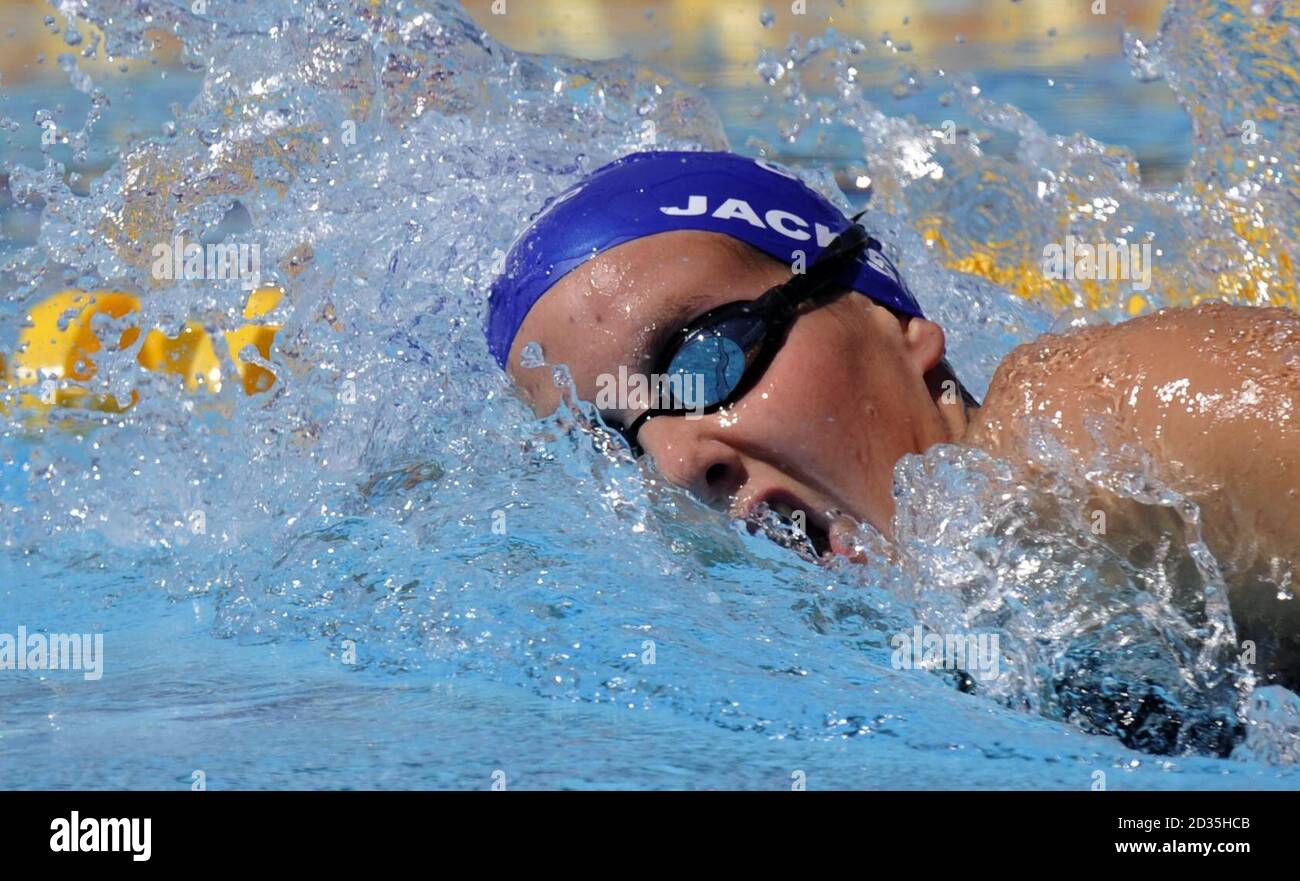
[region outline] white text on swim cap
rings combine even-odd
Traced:
[[[770,209],[761,217],[745,199],[727,198],[712,211],[711,217],[724,220],[740,220],[760,229],[771,229],[795,241],[807,241],[812,237],[808,230],[810,224],[797,214],[781,209]],[[660,206],[660,213],[672,216],[701,216],[709,213],[707,195],[690,195],[686,207]],[[817,223],[812,225],[815,230],[818,248],[825,248],[837,235],[824,224]]]

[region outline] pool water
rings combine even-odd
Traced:
[[[553,192],[653,135],[655,148],[740,147],[704,95],[643,64],[522,55],[495,43],[454,3],[323,6],[271,2],[212,20],[169,6],[147,24],[179,34],[197,90],[165,134],[132,136],[94,180],[74,187],[57,164],[6,162],[13,201],[45,205],[33,241],[5,252],[0,344],[10,365],[28,311],[66,287],[135,292],[139,304],[125,317],[98,316],[93,370],[10,377],[0,458],[0,630],[104,635],[103,677],[90,681],[74,670],[0,670],[0,786],[42,788],[492,788],[1252,788],[1295,787],[1300,699],[1256,684],[1241,664],[1216,565],[1200,541],[1195,511],[1127,458],[1104,462],[1107,485],[1170,516],[1170,547],[1153,562],[1116,561],[1086,528],[1085,485],[1029,485],[975,451],[944,447],[899,463],[897,563],[820,567],[696,504],[594,437],[590,407],[572,399],[555,418],[533,421],[489,358],[481,331],[486,286],[518,228]],[[989,99],[976,80],[932,73],[915,95],[966,119],[951,142],[858,89],[852,68],[880,49],[828,33],[755,58],[755,86],[769,106],[745,140],[798,158],[819,141],[859,160],[871,183],[851,199],[834,188],[847,167],[810,162],[799,170],[842,202],[859,202],[932,316],[950,330],[951,358],[978,395],[1007,350],[1065,320],[1112,320],[1200,296],[1295,305],[1296,83],[1276,76],[1298,24],[1281,5],[1207,3],[1168,10],[1156,41],[1128,47],[1137,73],[1172,90],[1191,122],[1191,161],[1178,185],[1144,188],[1129,153],[1085,136],[1050,135],[1027,112]],[[1066,236],[1155,242],[1160,254],[1151,291],[1043,279],[1036,269],[1043,244]],[[230,279],[158,280],[151,250],[180,232],[195,240],[255,243],[280,300],[250,319],[249,292]],[[919,625],[943,632],[997,632],[1005,675],[964,689],[953,675],[896,665],[890,639]],[[211,341],[218,370],[187,390],[184,371],[141,366],[142,328],[177,337],[189,321]],[[147,54],[151,38],[122,2],[89,0],[83,8],[115,56]],[[250,320],[276,329],[269,354],[225,342]],[[99,409],[52,405],[43,383],[100,396]],[[275,383],[250,393],[235,380],[237,358],[271,372]],[[1044,441],[1041,456],[1084,484],[1089,479]],[[91,108],[113,100],[111,80],[83,85]]]

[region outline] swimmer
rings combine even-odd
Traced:
[[[1300,679],[1300,602],[1291,598],[1288,573],[1300,558],[1300,315],[1290,310],[1213,304],[1166,309],[1121,323],[1046,335],[1014,349],[999,366],[981,405],[966,391],[946,360],[944,328],[926,318],[900,273],[869,233],[785,169],[726,152],[636,153],[607,165],[552,201],[514,245],[490,294],[488,347],[539,416],[553,412],[561,400],[549,369],[523,367],[522,347],[536,341],[548,365],[568,365],[579,397],[602,406],[602,419],[672,482],[739,518],[752,518],[761,504],[786,517],[804,511],[807,533],[818,553],[854,556],[858,521],[892,538],[894,468],[900,458],[943,444],[971,445],[1014,463],[1023,459],[1031,426],[1044,426],[1080,463],[1121,444],[1144,451],[1155,478],[1200,506],[1205,540],[1224,571],[1239,638],[1259,643],[1258,671],[1295,689]],[[598,392],[619,373],[649,377],[658,394],[605,407]],[[1113,499],[1108,504],[1122,522],[1124,505]],[[656,376],[682,380],[654,385]]]

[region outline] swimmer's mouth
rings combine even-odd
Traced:
[[[821,513],[813,511],[784,496],[773,494],[754,504],[743,519],[751,534],[761,533],[778,544],[794,551],[811,562],[824,562],[832,556],[828,517]]]

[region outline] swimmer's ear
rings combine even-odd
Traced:
[[[922,376],[941,363],[945,353],[946,342],[943,330],[939,325],[928,319],[908,316],[903,322],[903,339],[905,352],[915,368]]]

